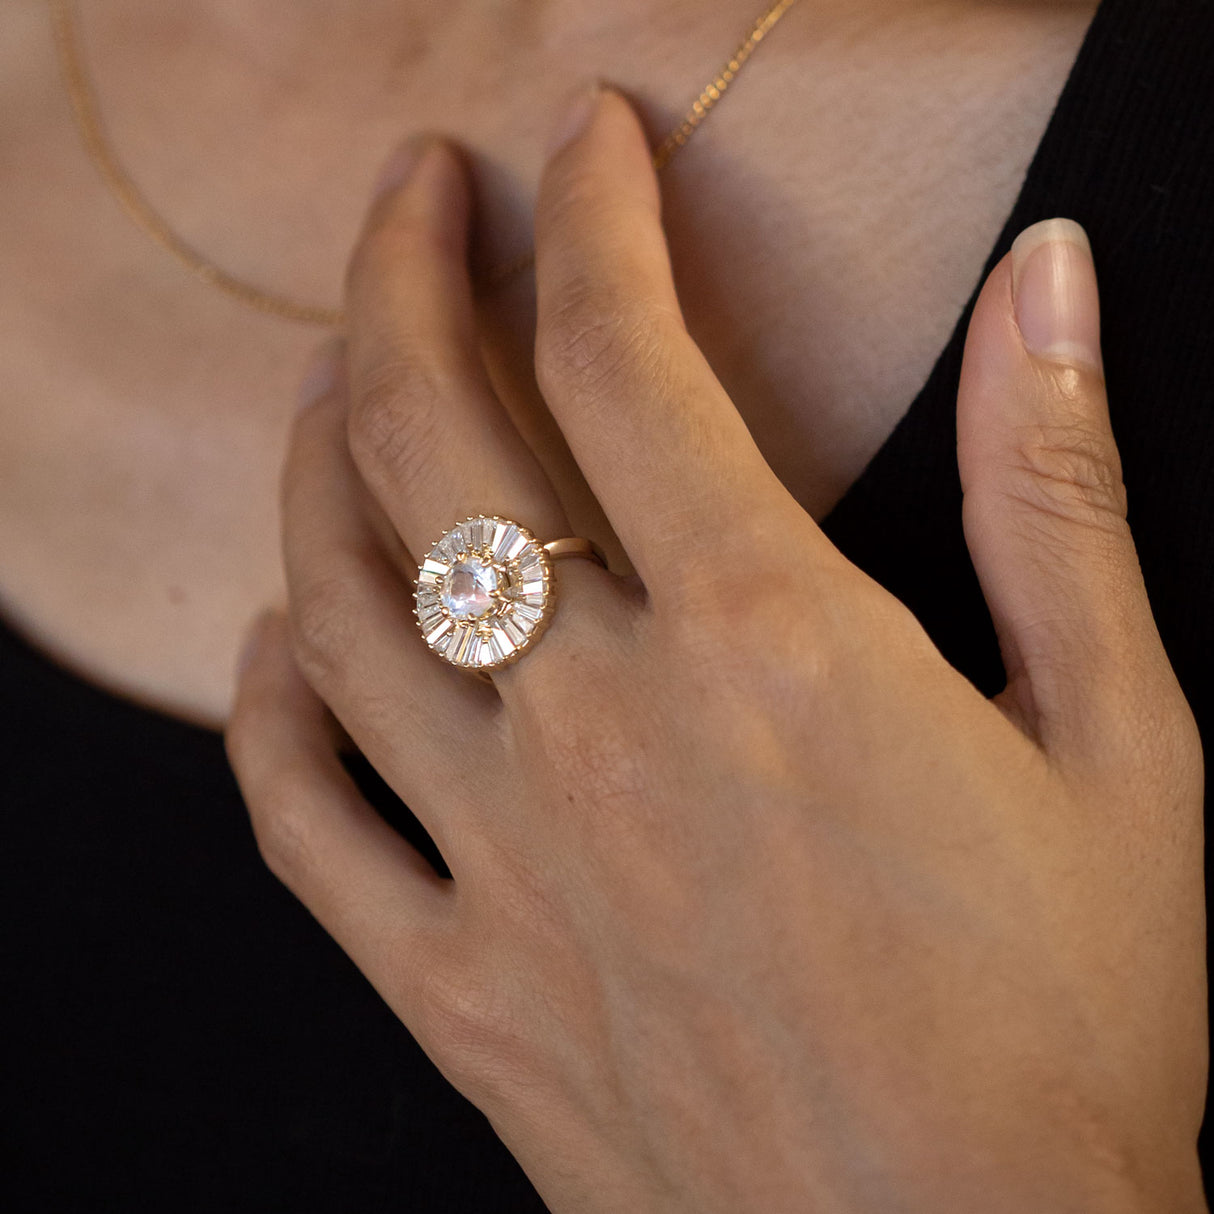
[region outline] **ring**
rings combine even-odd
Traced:
[[[552,618],[555,607],[554,560],[569,557],[588,557],[607,567],[606,557],[594,542],[582,537],[566,537],[543,544],[526,527],[498,516],[473,516],[460,521],[432,546],[419,569],[414,612],[426,643],[439,657],[456,666],[481,672],[500,668],[517,660],[539,638]]]

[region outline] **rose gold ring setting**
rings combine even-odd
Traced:
[[[548,626],[555,608],[554,560],[571,557],[587,557],[607,567],[606,557],[594,542],[582,537],[565,537],[542,544],[526,527],[498,516],[471,516],[459,522],[431,547],[419,569],[414,612],[426,644],[445,661],[465,669],[484,673],[513,663],[534,643]]]

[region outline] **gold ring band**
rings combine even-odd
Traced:
[[[606,558],[600,547],[588,538],[580,537],[567,537],[544,543],[543,548],[553,560],[568,557],[584,557],[595,560],[606,569],[608,566]]]
[[[481,674],[511,664],[533,645],[549,624],[555,608],[554,562],[567,557],[586,557],[608,567],[602,549],[586,537],[564,537],[542,544],[531,531],[514,521],[497,516],[472,516],[457,523],[432,546],[419,567],[414,613],[427,646],[447,662]]]

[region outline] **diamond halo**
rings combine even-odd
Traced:
[[[551,557],[537,538],[522,525],[498,516],[471,516],[458,523],[433,545],[419,568],[414,613],[427,645],[443,659],[457,666],[478,671],[496,669],[515,661],[541,635],[551,617],[554,601]]]

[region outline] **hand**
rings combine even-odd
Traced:
[[[423,140],[410,176],[378,198],[350,270],[348,350],[296,425],[283,483],[290,614],[260,625],[227,738],[265,860],[347,950],[451,1082],[483,1110],[554,1211],[1175,1211],[1204,1209],[1194,1146],[1206,1088],[1201,742],[1154,625],[1134,551],[1099,362],[1094,274],[1081,231],[1065,224],[1032,229],[989,276],[971,323],[957,416],[966,538],[1000,637],[1009,686],[991,701],[945,662],[909,610],[837,551],[774,476],[680,320],[643,131],[623,99],[605,91],[584,128],[550,158],[537,202],[538,379],[547,403],[637,572],[625,578],[576,558],[557,565],[561,601],[551,628],[520,661],[482,682],[431,654],[411,618],[410,562],[460,518],[482,511],[521,520],[543,540],[573,533],[550,482],[495,398],[481,360],[465,263],[470,187],[450,145]],[[361,800],[337,757],[330,711],[435,838],[455,880],[443,880]]]

